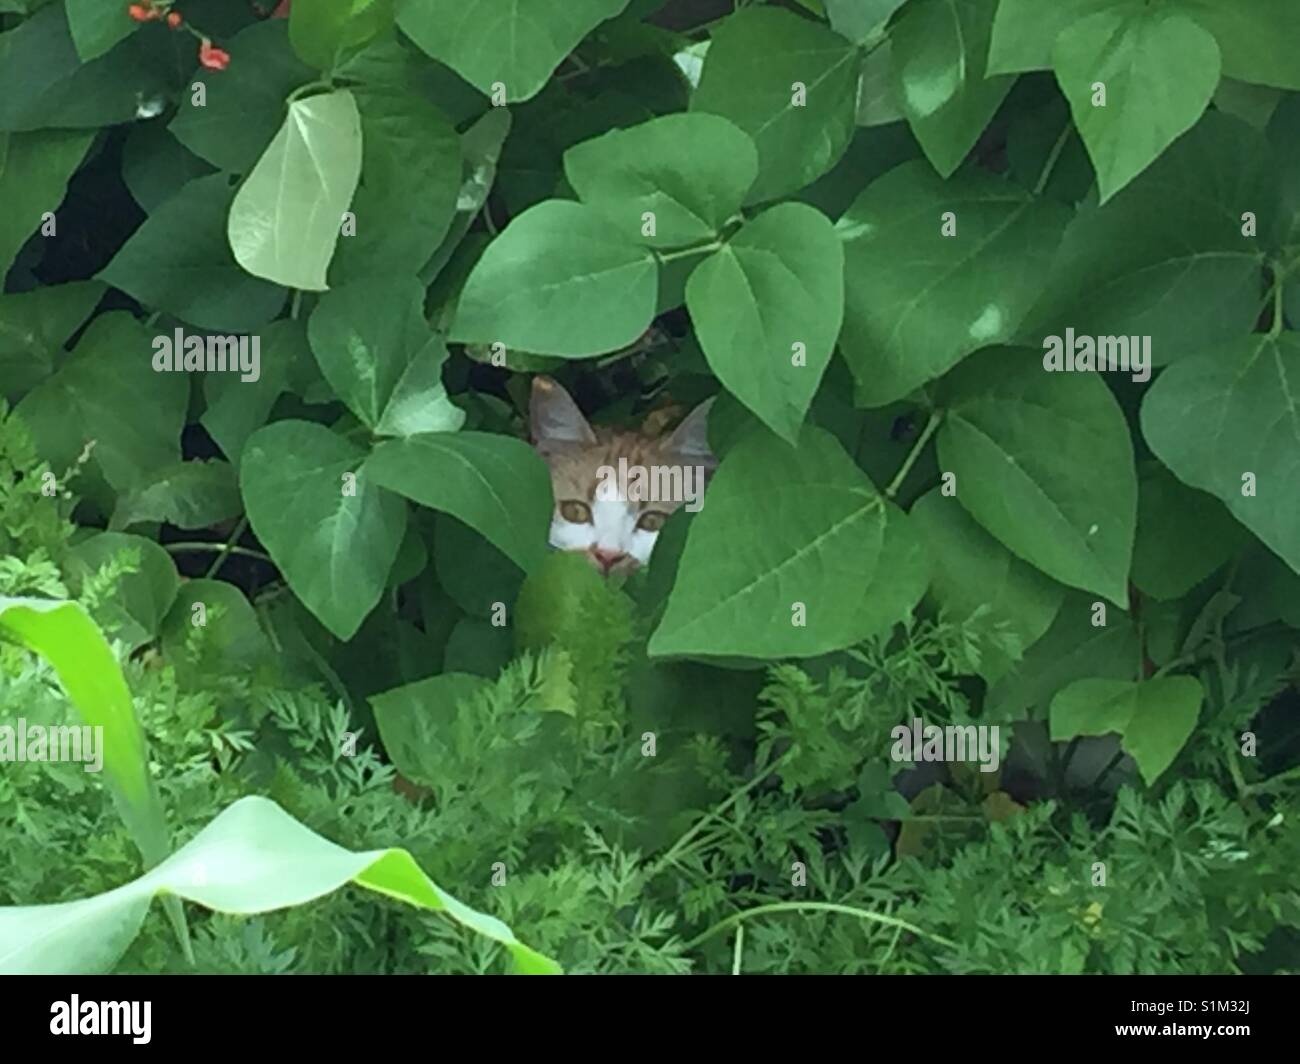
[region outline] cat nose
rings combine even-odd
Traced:
[[[626,557],[626,553],[621,551],[598,548],[591,549],[591,555],[606,574],[620,561]]]

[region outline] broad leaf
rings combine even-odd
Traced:
[[[537,4],[526,0],[405,0],[398,9],[398,25],[425,53],[446,64],[485,94],[492,94],[496,85],[504,86],[505,102],[513,105],[529,99],[540,90],[565,57],[596,25],[621,13],[629,0],[566,0],[562,3]]]
[[[888,18],[898,9],[903,6],[906,0],[825,0],[825,10],[832,28],[843,37],[860,44],[867,40],[873,32],[881,29]]]
[[[95,282],[73,282],[65,284],[38,288],[27,292],[0,295],[0,391],[1,395],[13,401],[54,372],[56,365],[64,356],[64,343],[91,313],[103,295],[104,286]]]
[[[992,75],[1048,69],[1052,64],[1052,48],[1060,34],[1070,26],[1097,12],[1114,10],[1122,13],[1135,11],[1143,7],[1143,0],[1053,0],[1049,4],[1038,0],[998,0],[989,51],[988,70]]]
[[[551,199],[518,215],[483,253],[464,286],[450,334],[451,340],[467,343],[501,343],[510,349],[575,358],[588,357],[623,348],[638,339],[654,318],[657,292],[657,268],[651,252],[630,240],[590,207],[565,201]]]
[[[1137,484],[1131,440],[1124,416],[1107,386],[1095,373],[1048,373],[1034,353],[999,347],[966,362],[944,380],[940,401],[948,409],[937,439],[940,468],[955,475],[957,498],[978,522],[1017,555],[1063,584],[1100,593],[1124,609],[1136,518]]]
[[[18,253],[31,235],[42,228],[44,212],[55,213],[62,201],[69,179],[81,163],[94,134],[70,131],[42,131],[8,134],[0,132],[0,202],[5,205],[0,214],[0,279],[7,273]]]
[[[82,581],[122,557],[136,556],[134,572],[125,573],[117,584],[115,593],[95,610],[95,618],[109,635],[124,642],[131,652],[155,637],[177,594],[179,579],[175,565],[168,553],[150,538],[112,531],[97,533],[78,543],[69,554],[69,571]]]
[[[1204,695],[1200,683],[1191,676],[1168,676],[1135,683],[1096,679],[1079,680],[1058,693],[1050,705],[1051,738],[1056,742],[1082,735],[1120,734],[1122,748],[1134,758],[1145,782],[1150,786],[1165,772],[1194,730]]]
[[[1204,113],[1220,77],[1219,49],[1211,35],[1192,20],[1167,9],[1145,7],[1138,12],[1104,11],[1070,25],[1055,41],[1052,64],[1096,171],[1102,204],[1133,180],[1180,135],[1192,127]]]
[[[1221,0],[1180,0],[1178,8],[1212,33],[1216,39],[1221,53],[1224,73],[1239,80],[1300,91],[1300,19],[1292,0],[1252,0],[1248,2],[1226,3]]]
[[[1069,216],[1065,206],[1048,201],[1036,201],[1017,186],[990,175],[969,172],[944,182],[920,160],[902,164],[867,187],[835,226],[845,244],[846,307],[841,349],[859,385],[859,400],[874,407],[898,400],[979,348],[1008,341],[1040,292],[1043,276]]]
[[[323,71],[332,71],[346,50],[356,48],[392,25],[393,0],[299,0],[289,10],[289,36],[294,50],[303,61]]]
[[[319,291],[327,289],[326,273],[340,234],[343,213],[348,208],[359,179],[362,153],[360,119],[353,96],[347,89],[293,101],[286,122],[236,194],[229,216],[228,235],[235,258],[249,273],[290,287]]]
[[[114,45],[134,31],[138,25],[129,17],[126,5],[104,0],[66,0],[67,17],[72,38],[79,56],[83,62],[88,62],[110,51]]]
[[[1258,334],[1184,361],[1164,371],[1148,393],[1142,407],[1142,432],[1154,452],[1183,482],[1217,496],[1237,518],[1295,570],[1300,573],[1300,383],[1300,334],[1284,333],[1276,337]]]
[[[691,100],[691,110],[723,116],[751,136],[758,150],[759,174],[747,197],[747,203],[756,203],[782,197],[812,182],[833,167],[849,144],[855,127],[855,88],[858,77],[858,52],[851,43],[823,26],[777,8],[753,6],[724,21],[715,30],[698,87]]]
[[[843,317],[843,250],[829,221],[816,209],[796,202],[774,206],[744,227],[691,273],[686,288],[686,301],[705,356],[718,379],[777,434],[793,443],[833,350]]]
[[[663,249],[712,239],[731,215],[738,211],[758,171],[757,152],[750,137],[723,118],[704,113],[666,115],[624,130],[616,130],[569,148],[564,157],[565,175],[582,200],[604,214],[627,239]],[[645,233],[645,213],[652,215],[654,233]]]
[[[85,974],[111,971],[133,941],[156,894],[174,895],[216,911],[250,915],[304,904],[351,883],[426,910],[444,912],[463,927],[505,945],[518,973],[553,974],[561,971],[555,962],[519,942],[503,922],[470,908],[435,885],[404,849],[350,852],[311,831],[270,800],[250,795],[228,807],[183,847],[147,874],[111,891],[85,899],[40,906],[7,906],[0,909],[0,971],[10,974]]]
[[[227,462],[190,460],[154,470],[134,488],[119,499],[110,522],[110,529],[120,529],[142,522],[165,522],[182,529],[203,529],[241,513],[240,497],[233,467]]]
[[[380,443],[366,463],[365,472],[378,484],[430,508],[452,515],[482,534],[527,573],[545,554],[553,505],[549,472],[534,450],[525,442],[502,435],[467,432],[455,434],[428,434]]]
[[[932,165],[945,177],[953,173],[963,161],[1011,87],[1014,77],[985,77],[986,58],[997,0],[913,0],[893,26],[890,35],[895,92],[911,127]]]
[[[406,528],[407,510],[402,500],[381,489],[364,465],[365,453],[325,427],[309,422],[286,420],[261,428],[247,440],[240,465],[240,485],[251,526],[299,598],[336,637],[349,640],[381,597]]]

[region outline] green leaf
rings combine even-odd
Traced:
[[[1079,680],[1058,693],[1052,702],[1050,711],[1051,737],[1056,742],[1082,735],[1101,735],[1113,732],[1120,734],[1122,748],[1134,758],[1145,782],[1150,786],[1164,773],[1189,738],[1196,725],[1204,693],[1199,682],[1191,676],[1168,676],[1135,683],[1095,679]]]
[[[444,912],[462,926],[506,946],[519,973],[552,974],[561,971],[556,963],[519,942],[505,923],[472,909],[439,888],[424,874],[409,853],[401,848],[353,853],[312,832],[271,801],[252,795],[232,804],[183,847],[147,874],[104,894],[70,902],[36,906],[0,907],[0,971],[11,974],[84,974],[110,971],[133,941],[156,894],[175,895],[216,911],[249,915],[296,906],[331,893],[349,883],[426,910]]]
[[[304,62],[323,71],[333,70],[343,52],[360,46],[392,25],[392,0],[299,0],[289,10],[289,37],[294,50]]]
[[[1067,230],[1038,304],[1028,315],[1022,335],[1035,346],[1048,334],[1063,335],[1066,327],[1089,336],[1150,336],[1152,360],[1157,366],[1251,331],[1261,306],[1263,252],[1260,239],[1242,235],[1244,210],[1256,212],[1262,233],[1275,216],[1274,167],[1263,139],[1241,121],[1211,112],[1130,186],[1103,207],[1082,209]]]
[[[484,677],[461,672],[446,672],[441,674],[372,696],[370,700],[385,750],[404,777],[423,786],[440,787],[446,780],[443,763],[457,759],[452,745],[456,736],[455,725],[459,705],[493,686]]]
[[[831,355],[843,318],[843,251],[830,222],[816,209],[797,202],[774,206],[749,223],[693,271],[686,285],[686,302],[707,360],[721,382],[779,436],[793,443]]]
[[[158,633],[162,620],[170,608],[177,594],[179,579],[172,557],[153,540],[140,536],[111,531],[94,534],[73,547],[69,556],[69,571],[83,580],[124,553],[139,555],[137,571],[123,575],[112,598],[102,603],[95,612],[96,619],[112,637],[123,640],[130,652],[151,641]]]
[[[1147,393],[1141,412],[1142,432],[1153,451],[1181,481],[1219,497],[1236,518],[1300,573],[1300,465],[1300,334],[1284,333],[1278,336],[1254,335],[1166,369]]]
[[[521,440],[486,433],[466,432],[455,434],[428,434],[379,443],[364,469],[377,484],[432,509],[450,514],[476,530],[528,573],[545,555],[553,505],[549,472],[536,452]]]
[[[997,0],[913,0],[893,26],[890,35],[895,92],[911,127],[932,165],[946,178],[958,168],[1011,88],[1014,77],[986,77],[986,59]]]
[[[464,421],[464,413],[449,400],[441,379],[441,368],[448,355],[445,347],[430,329],[423,316],[424,288],[414,277],[388,278],[379,277],[351,282],[324,295],[309,319],[308,336],[325,379],[356,416],[379,435],[408,436],[424,432],[456,431]]]
[[[1014,349],[994,349],[966,362],[944,380],[941,401],[948,409],[937,439],[940,468],[955,475],[957,498],[978,522],[1017,555],[1063,584],[1098,592],[1125,609],[1136,518],[1137,483],[1131,439],[1124,416],[1108,387],[1095,373],[1048,373],[1034,354]]]
[[[864,590],[878,571],[887,520],[886,502],[829,433],[809,425],[795,448],[762,431],[743,438],[724,458],[706,494],[705,505],[691,525],[675,583],[663,617],[648,643],[650,655],[737,655],[751,657],[811,657],[852,644],[864,627]],[[762,536],[753,536],[755,514],[765,514]],[[800,624],[799,605],[805,613]]]
[[[1252,0],[1248,3],[1232,3],[1221,0],[1180,0],[1179,8],[1214,35],[1222,55],[1223,72],[1239,80],[1300,91],[1300,21],[1292,0]]]
[[[248,274],[235,260],[226,236],[227,217],[237,194],[225,174],[218,173],[194,179],[158,207],[123,245],[97,278],[130,294],[142,304],[166,312],[198,328],[221,332],[248,333],[273,320],[285,304],[285,289]]]
[[[293,101],[286,122],[236,194],[229,216],[228,235],[235,258],[250,273],[290,287],[314,291],[326,290],[326,273],[340,233],[343,213],[349,206],[360,175],[362,153],[360,119],[355,100],[347,89]]]
[[[196,461],[181,462],[154,470],[133,489],[119,499],[110,522],[110,528],[116,530],[143,522],[165,522],[182,529],[201,529],[238,515],[242,509],[234,469],[229,463],[216,460]]]
[[[519,567],[481,535],[462,522],[446,514],[437,514],[432,553],[438,582],[459,607],[471,616],[486,619],[492,617],[496,603],[513,604],[525,576]]]
[[[1052,47],[1063,30],[1096,12],[1115,10],[1121,12],[1137,10],[1142,6],[1144,0],[1053,0],[1049,4],[1038,0],[999,0],[989,49],[988,72],[993,75],[1048,69],[1051,65]]]
[[[1140,470],[1138,514],[1131,580],[1140,591],[1158,600],[1174,600],[1185,594],[1225,563],[1247,542],[1248,536],[1219,501],[1207,494],[1186,487],[1157,462],[1148,462]],[[1186,535],[1187,529],[1196,529],[1195,536]]]
[[[136,202],[149,214],[154,213],[159,206],[193,180],[213,172],[212,166],[180,143],[167,127],[157,122],[137,123],[129,133],[123,148],[122,177]]]
[[[276,656],[260,625],[256,612],[240,589],[225,581],[206,579],[191,579],[184,582],[160,629],[160,644],[166,660],[180,672],[200,683],[206,678],[191,668],[186,648],[190,636],[201,629],[202,656],[200,662],[219,674],[233,671],[250,672],[264,666]]]
[[[185,147],[217,168],[242,175],[250,171],[273,140],[285,119],[285,100],[292,91],[313,79],[313,69],[299,61],[289,46],[285,20],[263,20],[243,29],[225,47],[239,64],[238,75],[202,70],[194,75],[189,89],[181,96],[179,111],[168,128]],[[204,87],[200,98],[193,89],[196,83]]]
[[[1003,626],[1016,636],[1022,648],[1030,647],[1047,632],[1065,600],[1065,589],[1016,557],[975,522],[955,498],[944,497],[937,488],[916,501],[909,513],[910,524],[925,542],[935,571],[931,591],[937,603],[955,620],[965,619],[982,610],[991,624]],[[1012,665],[1000,655],[998,660],[986,662],[981,674],[993,681]]]
[[[0,214],[0,280],[8,272],[20,250],[31,235],[42,227],[44,213],[57,211],[63,200],[69,180],[80,164],[93,138],[93,133],[54,131],[0,134],[0,201],[5,205]]]
[[[623,130],[615,130],[567,149],[563,157],[566,178],[582,200],[605,215],[628,240],[663,249],[712,239],[741,205],[758,172],[758,156],[751,138],[725,119],[706,113],[670,114]],[[643,231],[645,212],[654,215],[655,233],[646,236]]]
[[[902,7],[906,0],[826,0],[825,7],[832,29],[855,44],[860,44],[867,40],[898,8]]]
[[[505,103],[515,104],[529,99],[541,89],[564,58],[595,26],[623,12],[629,0],[566,0],[562,3],[541,5],[524,0],[405,0],[398,9],[398,26],[428,55],[446,64],[488,96],[499,82],[505,89]]]
[[[1127,679],[1135,675],[1139,667],[1141,649],[1136,630],[1130,618],[1111,609],[1105,625],[1097,626],[1092,623],[1095,616],[1091,597],[1072,591],[1046,634],[1029,648],[1019,664],[990,687],[985,701],[985,713],[991,719],[1019,719],[1029,710],[1047,707],[1055,693],[1075,680],[1083,678]]]
[[[903,164],[868,186],[835,227],[845,244],[846,307],[841,349],[859,385],[859,401],[876,407],[900,399],[925,382],[939,376],[978,348],[1008,341],[1039,293],[1042,279],[1070,215],[1063,205],[1033,198],[1008,181],[971,171],[944,182],[920,159]],[[947,211],[955,215],[955,236],[943,236]]]
[[[1148,7],[1136,12],[1104,11],[1072,24],[1056,39],[1052,55],[1056,76],[1097,173],[1101,203],[1105,203],[1150,165],[1171,143],[1199,121],[1220,79],[1219,49],[1212,36],[1189,18],[1166,9]],[[1104,104],[1097,104],[1098,92],[1105,91]]]
[[[817,23],[776,8],[750,6],[716,27],[690,111],[711,113],[728,119],[753,139],[758,151],[759,173],[745,201],[757,203],[779,198],[807,185],[831,169],[846,150],[855,129],[855,90],[858,78],[858,51],[850,42]]]
[[[78,489],[110,512],[114,494],[134,488],[154,471],[180,460],[180,436],[185,420],[190,383],[184,374],[154,372],[151,365],[149,336],[144,328],[129,313],[115,312],[97,317],[84,333],[71,357],[56,373],[30,392],[14,410],[28,424],[41,455],[58,474],[73,465],[91,440],[89,467],[100,472],[108,487],[79,480]],[[147,411],[149,416],[123,416],[123,411]]]
[[[350,209],[356,220],[355,234],[341,237],[331,268],[330,278],[333,283],[376,274],[415,274],[427,261],[431,251],[447,234],[455,216],[462,179],[462,156],[460,138],[451,124],[438,108],[407,92],[364,90],[357,91],[363,139],[362,179]]]
[[[449,339],[465,343],[501,343],[511,349],[574,358],[588,357],[623,348],[639,338],[654,318],[657,290],[657,267],[650,251],[632,242],[588,206],[552,199],[517,215],[484,252],[464,285]]]
[[[89,62],[108,52],[121,40],[133,32],[138,25],[128,16],[127,5],[108,0],[66,0],[67,17],[72,38],[78,55],[83,62]]]
[[[169,837],[165,819],[149,770],[145,741],[120,667],[102,633],[79,602],[0,597],[0,635],[16,641],[49,661],[65,692],[86,725],[102,728],[100,739],[103,763],[121,815],[148,864],[154,864],[166,854]],[[0,970],[11,971],[2,956],[8,951],[0,944]],[[78,938],[92,948],[92,937],[82,934]]]
[[[52,374],[64,354],[64,343],[92,312],[103,295],[104,287],[100,283],[84,281],[38,288],[27,292],[0,295],[0,381],[4,382],[0,394],[13,401]]]
[[[240,487],[252,528],[300,600],[338,639],[349,640],[381,597],[406,528],[407,510],[403,501],[383,490],[365,466],[366,453],[325,427],[307,421],[279,421],[255,432],[245,444],[240,467]]]

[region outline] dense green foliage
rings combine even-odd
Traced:
[[[669,0],[295,0],[284,18],[234,0],[176,0],[176,27],[105,0],[0,0],[0,722],[104,727],[103,775],[71,762],[5,759],[0,772],[0,970],[275,972],[1300,972],[1300,22],[1291,0],[807,0],[686,5]],[[700,512],[676,511],[644,570],[606,582],[579,557],[546,550],[552,486],[523,426],[531,373],[556,375],[603,425],[678,414],[708,396],[717,469]],[[997,771],[961,760],[915,768],[896,759],[893,730],[912,723],[996,728]],[[1048,371],[1052,339],[1148,342],[1144,372]],[[189,336],[237,363],[183,365]]]

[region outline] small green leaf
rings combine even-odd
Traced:
[[[501,343],[510,349],[574,358],[588,357],[623,348],[639,338],[654,318],[657,292],[657,267],[650,251],[619,233],[610,222],[585,205],[550,199],[518,215],[482,254],[465,284],[449,338],[462,343]]]
[[[456,431],[464,421],[464,413],[449,400],[441,379],[441,368],[448,354],[444,345],[431,331],[423,316],[424,289],[415,278],[379,278],[351,282],[324,295],[310,317],[307,334],[325,379],[356,416],[378,434],[407,436],[425,432]]]
[[[332,71],[345,50],[357,48],[392,25],[394,0],[298,0],[289,10],[289,38],[295,52],[306,63],[322,71]]]
[[[7,134],[0,132],[0,202],[5,205],[0,214],[0,278],[7,273],[27,239],[42,227],[45,212],[54,213],[62,201],[69,180],[85,156],[94,134],[70,131],[51,130],[35,132]]]
[[[774,206],[749,223],[693,271],[686,285],[686,302],[707,360],[721,382],[777,434],[793,444],[829,360],[843,319],[843,251],[830,222],[814,208],[797,202]]]
[[[251,274],[291,287],[314,291],[326,290],[326,273],[340,234],[343,213],[349,206],[360,175],[362,152],[360,118],[354,98],[346,89],[293,101],[286,122],[234,197],[228,224],[228,236],[235,259]]]
[[[527,573],[544,557],[553,507],[549,471],[533,449],[521,440],[486,433],[466,432],[454,434],[427,434],[379,443],[365,465],[365,472],[381,486],[432,509],[448,513],[478,531]]]
[[[567,149],[564,156],[565,175],[582,200],[604,214],[627,239],[663,249],[711,239],[740,207],[758,171],[758,156],[751,138],[725,119],[706,113],[670,114],[623,130],[615,130]],[[644,233],[645,213],[653,215],[654,233]]]
[[[1220,79],[1219,49],[1213,37],[1192,20],[1171,10],[1147,7],[1138,12],[1104,11],[1072,24],[1059,35],[1053,48],[1053,68],[1097,173],[1102,204],[1132,180],[1202,116]]]
[[[913,0],[892,27],[890,35],[895,92],[913,131],[935,169],[946,178],[961,164],[1010,89],[1015,78],[986,76],[986,59],[997,0]]]
[[[240,466],[240,485],[251,526],[297,596],[337,638],[349,640],[382,596],[406,528],[407,509],[402,500],[381,489],[365,465],[366,453],[328,429],[310,422],[286,420],[264,427],[247,439]]]
[[[64,356],[64,343],[88,317],[103,296],[104,286],[96,282],[72,282],[64,284],[37,288],[27,292],[0,295],[0,382],[0,394],[13,402],[54,372],[56,364]]]
[[[139,556],[135,571],[122,576],[112,597],[101,604],[95,612],[96,619],[112,637],[122,640],[132,652],[157,636],[162,621],[175,599],[179,585],[178,573],[170,555],[154,541],[145,537],[112,531],[97,533],[78,543],[70,552],[69,571],[83,581],[123,554]]]
[[[728,119],[752,138],[758,150],[759,174],[746,199],[749,204],[780,198],[808,184],[830,170],[846,150],[855,128],[855,89],[858,77],[858,50],[848,41],[819,24],[778,8],[752,6],[723,21],[715,30],[699,83],[691,101],[691,112],[707,112]]]
[[[861,44],[885,23],[896,10],[903,6],[906,0],[826,0],[825,7],[832,29],[855,44]]]
[[[66,5],[68,22],[72,38],[79,56],[83,62],[89,62],[108,52],[121,40],[133,32],[138,26],[128,15],[127,5],[113,0],[67,0]]]
[[[948,410],[938,436],[939,468],[955,474],[957,497],[973,518],[1016,554],[1061,583],[1101,593],[1124,609],[1136,518],[1137,484],[1131,438],[1122,412],[1106,384],[1094,373],[1047,373],[1034,353],[1002,348],[980,353],[944,379],[940,401]]]
[[[1051,737],[1055,742],[1084,735],[1120,734],[1122,748],[1134,758],[1145,782],[1150,786],[1163,774],[1186,743],[1196,725],[1204,693],[1199,682],[1191,676],[1167,676],[1136,683],[1096,679],[1079,680],[1058,693],[1052,701],[1050,713]]]
[[[1185,483],[1218,496],[1239,521],[1300,573],[1300,443],[1300,333],[1283,333],[1277,336],[1258,334],[1177,364],[1165,370],[1145,396],[1141,413],[1142,433],[1156,455]]]

